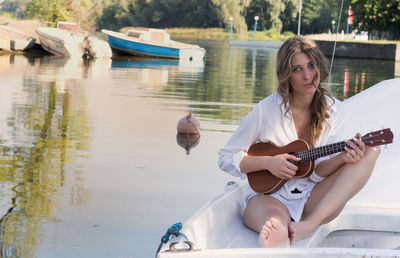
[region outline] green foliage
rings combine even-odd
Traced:
[[[138,0],[133,3],[129,1],[116,2],[112,1],[105,6],[101,16],[97,20],[97,26],[101,28],[106,28],[116,30],[126,26],[135,26],[161,28],[184,27],[200,27],[204,28],[213,27],[221,27],[222,23],[216,14],[217,8],[212,4],[211,0],[202,1],[194,0],[153,0],[149,1],[143,0]]]
[[[279,17],[282,22],[282,30],[284,31],[288,31],[297,32],[298,24],[297,20],[298,20],[299,1],[297,0],[285,0],[285,9],[281,12]]]
[[[351,0],[351,5],[353,10],[354,22],[353,27],[358,26],[359,21],[363,23],[361,29],[365,30],[390,31],[395,31],[399,37],[400,31],[400,0],[382,0],[378,1],[368,0]]]
[[[298,20],[299,0],[253,0],[250,4],[246,11],[246,22],[248,26],[248,30],[254,28],[254,16],[259,15],[260,19],[257,26],[258,30],[272,30],[276,31],[289,30],[293,32],[297,32],[298,24]],[[339,10],[336,1],[332,0],[308,0],[302,2],[301,28],[303,33],[315,33],[326,32],[330,28],[331,20],[336,17]]]
[[[25,14],[26,18],[38,19],[50,22],[66,21],[70,20],[71,14],[71,10],[69,7],[72,3],[68,0],[33,0],[27,3]]]
[[[93,31],[97,29],[96,22],[98,16],[99,18],[102,14],[102,12],[104,5],[103,0],[80,0],[78,1],[72,1],[72,19],[80,24],[80,27],[85,30]]]
[[[266,1],[270,6],[270,13],[269,11],[271,25],[271,29],[276,31],[279,32],[281,31],[282,27],[282,23],[279,17],[280,13],[284,11],[285,9],[285,4],[283,0],[266,0]]]
[[[198,28],[209,28],[213,27],[224,28],[229,31],[231,20],[235,32],[239,33],[253,30],[255,22],[253,17],[258,16],[257,31],[291,31],[297,34],[298,22],[299,0],[4,0],[0,2],[0,13],[11,15],[18,18],[32,18],[54,22],[62,20],[78,22],[84,29],[104,29],[119,30],[124,27],[131,26],[162,28],[187,27]],[[345,30],[348,13],[348,4],[352,5],[354,13],[354,23],[349,30],[357,29],[358,22],[363,22],[362,30],[377,31],[381,32],[391,31],[396,39],[400,37],[400,0],[350,0],[345,4],[339,30]],[[324,33],[333,29],[332,21],[336,22],[335,29],[337,25],[341,1],[333,0],[302,0],[301,27],[301,34]]]
[[[252,0],[210,0],[215,5],[216,9],[216,13],[219,19],[224,23],[227,29],[230,24],[230,17],[232,17],[232,21],[233,27],[237,32],[242,32],[247,30],[247,26],[244,19],[244,14],[251,1]]]
[[[123,27],[128,26],[135,26],[135,16],[131,14],[135,12],[133,1],[122,1],[118,3],[113,2],[103,8],[102,13],[96,20],[97,27],[103,29],[118,30]]]
[[[26,5],[26,0],[5,0],[1,2],[0,3],[0,14],[4,16],[20,18],[24,18],[25,7]]]
[[[339,15],[340,9],[340,1],[334,0],[310,0],[306,1],[303,1],[302,17],[301,24],[301,34],[323,33],[327,33],[330,28],[332,31],[332,20],[335,20],[336,24]],[[340,22],[343,26],[344,29],[344,22]],[[344,17],[344,14],[341,15]]]

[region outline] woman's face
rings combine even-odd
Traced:
[[[289,80],[293,91],[294,95],[307,95],[311,94],[312,95],[315,93],[316,89],[313,83],[317,76],[317,69],[314,65],[309,56],[304,53],[300,52],[294,54],[291,60],[291,72]],[[319,85],[319,81],[315,81],[315,85]]]

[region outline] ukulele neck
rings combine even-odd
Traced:
[[[301,159],[300,162],[312,161],[313,160],[336,153],[341,152],[345,150],[345,147],[349,147],[346,143],[345,141],[340,141],[342,142],[339,142],[323,146],[305,150],[295,153],[295,156],[299,157]]]

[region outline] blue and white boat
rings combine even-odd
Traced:
[[[183,43],[171,40],[169,35],[165,30],[146,28],[136,28],[134,29],[129,29],[125,34],[103,29],[102,32],[105,35],[106,39],[113,50],[118,53],[130,55],[155,57],[179,59],[183,59],[191,61],[202,60],[206,51],[197,45]]]

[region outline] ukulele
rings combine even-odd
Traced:
[[[270,142],[260,142],[253,145],[249,148],[248,153],[249,156],[273,156],[285,153],[293,155],[301,159],[300,161],[288,160],[292,163],[298,166],[298,168],[295,177],[305,177],[310,176],[314,169],[314,160],[325,156],[344,151],[345,147],[349,147],[345,141],[335,143],[310,149],[306,141],[302,140],[296,140],[282,147],[278,147]],[[250,186],[256,193],[270,194],[275,192],[286,183],[287,179],[282,179],[275,177],[272,173],[267,170],[249,172],[247,175]],[[394,136],[390,128],[384,129],[369,133],[361,137],[361,141],[367,146],[377,146],[392,143]]]

